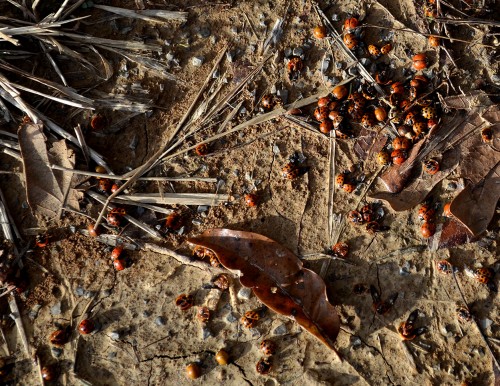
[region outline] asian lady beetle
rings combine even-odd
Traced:
[[[436,36],[432,35],[428,38],[429,45],[433,47],[438,47],[440,44],[440,38]]]
[[[202,323],[207,323],[210,319],[211,314],[209,308],[205,306],[201,307],[199,307],[197,313],[197,319]]]
[[[102,230],[101,226],[95,227],[94,224],[89,224],[87,228],[88,231],[90,236],[92,237],[96,237],[100,235]]]
[[[324,121],[320,123],[319,128],[320,132],[324,134],[328,134],[333,129],[333,125],[332,121],[328,120],[324,120]]]
[[[333,125],[335,128],[339,126],[339,125],[342,121],[344,119],[342,115],[337,111],[330,111],[328,118],[332,121]]]
[[[175,300],[175,305],[181,309],[183,311],[185,311],[189,309],[193,306],[194,302],[194,298],[192,295],[184,294],[180,294]]]
[[[349,211],[347,217],[350,222],[357,225],[363,224],[364,222],[362,214],[360,212],[356,210],[351,210],[353,211]]]
[[[392,146],[394,150],[402,149],[405,150],[409,150],[411,146],[411,142],[408,138],[404,137],[395,137],[392,142]]]
[[[424,16],[424,17],[428,18],[433,19],[437,17],[437,11],[433,6],[429,5],[425,5],[423,10]]]
[[[398,331],[403,340],[412,340],[416,337],[421,335],[427,332],[427,328],[423,327],[415,328],[415,323],[418,317],[419,309],[412,311],[406,321],[400,324]]]
[[[386,44],[382,46],[380,50],[383,55],[387,55],[392,49],[393,48],[391,43],[386,43]]]
[[[356,188],[356,185],[352,183],[347,182],[342,185],[342,188],[345,192],[350,193],[354,192]]]
[[[316,26],[313,30],[313,35],[318,39],[322,39],[326,37],[327,35],[327,31],[325,27],[323,26]]]
[[[375,234],[376,232],[380,232],[388,230],[389,228],[380,224],[379,222],[375,221],[371,221],[366,224],[366,231],[371,234]]]
[[[354,49],[358,44],[358,42],[356,38],[353,34],[349,33],[348,33],[344,36],[343,40],[348,49]]]
[[[244,196],[245,204],[249,207],[256,207],[258,204],[258,197],[257,195],[252,193],[249,193]]]
[[[92,115],[91,119],[90,120],[90,125],[93,131],[100,131],[104,130],[107,126],[108,122],[105,116],[99,113]]]
[[[347,243],[343,242],[338,242],[331,248],[331,252],[333,256],[338,257],[345,258],[347,255],[349,251],[349,247]]]
[[[230,359],[229,355],[223,348],[216,353],[215,358],[218,364],[224,366],[228,364]]]
[[[413,132],[412,128],[404,125],[403,126],[399,126],[397,129],[399,136],[409,138],[407,139],[412,140],[416,137]]]
[[[107,221],[110,226],[116,227],[120,227],[122,224],[124,220],[123,218],[124,212],[122,212],[121,208],[113,208],[108,214],[106,218]]]
[[[63,329],[59,329],[51,333],[49,337],[49,342],[53,345],[59,347],[63,346],[64,345],[69,342],[69,338],[70,336],[69,332],[67,328]]]
[[[486,143],[488,143],[492,142],[493,138],[493,131],[490,127],[482,129],[481,133],[482,141]]]
[[[208,144],[204,143],[197,145],[195,149],[195,153],[199,156],[203,156],[208,155],[210,151],[209,148]]]
[[[424,88],[429,82],[428,78],[427,78],[423,75],[415,75],[410,82],[410,86],[415,88],[420,89]]]
[[[419,220],[424,221],[431,221],[434,219],[435,215],[435,211],[430,205],[426,203],[421,206],[418,212],[418,216]]]
[[[384,151],[380,151],[382,152],[377,153],[377,161],[381,166],[387,165],[391,163],[391,158],[388,152]]]
[[[436,224],[433,222],[432,222],[426,221],[428,222],[424,222],[421,227],[421,234],[423,238],[427,238],[431,237],[435,234],[436,230]]]
[[[375,216],[376,216],[374,209],[373,211],[373,207],[371,204],[367,204],[362,207],[360,212],[361,212],[363,219],[364,222],[371,222],[376,220]]]
[[[427,129],[427,125],[425,121],[420,120],[415,122],[414,122],[412,126],[412,130],[415,136],[415,137],[419,137]]]
[[[46,234],[37,234],[35,238],[35,243],[38,248],[45,248],[49,243],[49,236]]]
[[[358,109],[363,109],[366,105],[368,101],[362,94],[358,92],[353,92],[355,93],[350,94],[348,98],[350,100],[353,102],[355,108]]]
[[[492,291],[496,292],[496,287],[492,280],[495,274],[494,270],[490,268],[484,268],[486,267],[475,269],[473,270],[467,267],[465,269],[466,274],[476,279],[480,283],[488,285],[488,286]]]
[[[456,308],[456,312],[458,320],[466,323],[472,321],[473,318],[468,308],[462,305]]]
[[[125,269],[126,267],[126,263],[125,259],[119,258],[117,258],[113,260],[113,265],[116,270],[117,271],[121,271]]]
[[[120,187],[120,185],[116,183],[112,183],[114,184],[111,187],[111,193],[115,193]]]
[[[368,50],[369,54],[377,58],[378,57],[380,56],[381,52],[379,48],[375,45],[372,44],[368,46]]]
[[[345,173],[341,173],[336,176],[336,185],[341,188],[346,181],[346,175]]]
[[[426,107],[422,108],[421,115],[426,119],[431,119],[436,117],[437,115],[436,109],[433,107],[427,106],[429,107]]]
[[[391,93],[396,94],[403,94],[404,92],[404,87],[402,82],[396,82],[391,85]]]
[[[406,115],[404,121],[405,125],[409,125],[410,126],[414,124],[418,119],[417,118],[417,114],[413,111],[409,111]]]
[[[320,122],[322,122],[328,119],[329,113],[328,107],[327,106],[324,106],[316,108],[313,114],[315,119]]]
[[[331,110],[331,109],[328,105],[331,103],[330,98],[328,97],[321,97],[323,98],[319,98],[317,104],[318,107],[328,106],[329,109]]]
[[[399,93],[391,93],[389,97],[389,102],[390,106],[394,107],[398,107],[400,104],[403,97],[403,95]]]
[[[377,313],[381,315],[388,313],[395,303],[398,297],[398,293],[393,294],[390,298],[385,301],[382,301],[380,294],[376,288],[372,284],[370,287],[370,293],[372,298],[373,304],[372,303],[373,310]]]
[[[199,378],[201,375],[201,370],[197,363],[190,363],[186,368],[186,375],[188,378],[193,380]]]
[[[413,102],[414,101],[418,98],[418,89],[415,87],[410,87],[409,94],[409,101]]]
[[[344,21],[343,29],[347,32],[350,32],[357,28],[359,22],[357,18],[353,17],[350,17]]]
[[[276,345],[273,341],[266,339],[267,340],[263,340],[260,345],[260,349],[263,353],[264,355],[269,356],[274,355],[276,351]]]
[[[270,109],[275,105],[275,101],[273,95],[269,94],[265,95],[264,95],[261,101],[261,104],[264,109]]]
[[[436,174],[440,169],[440,165],[438,161],[434,159],[432,159],[425,161],[423,164],[423,169],[425,173],[432,175]]]
[[[387,118],[387,112],[384,108],[379,106],[380,107],[375,108],[374,113],[376,119],[380,122],[384,122]]]
[[[261,358],[258,362],[256,366],[256,370],[259,374],[264,375],[269,374],[272,368],[272,363],[270,358]]]
[[[229,280],[228,276],[224,274],[220,274],[213,279],[212,280],[213,285],[217,288],[222,291],[227,290],[229,287]]]
[[[111,181],[109,179],[105,178],[101,178],[100,180],[99,178],[97,190],[100,192],[105,194],[110,192],[112,185]]]
[[[452,274],[453,272],[453,267],[449,261],[445,259],[443,260],[436,261],[436,269],[440,272],[446,275]]]
[[[387,85],[393,82],[388,72],[384,71],[380,71],[375,74],[375,80],[377,84],[383,85]]]
[[[87,335],[90,334],[95,331],[95,323],[90,319],[84,319],[79,323],[78,328],[79,333],[83,335]]]
[[[58,374],[57,370],[55,366],[49,365],[50,366],[45,366],[41,368],[40,373],[42,378],[44,382],[50,382],[56,379],[56,378]]]
[[[287,164],[282,168],[282,176],[287,179],[291,180],[296,178],[299,177],[300,173],[299,166],[296,164],[291,162]]]
[[[173,212],[167,216],[165,223],[165,228],[170,231],[177,231],[181,229],[184,224],[185,220],[184,216],[180,213],[178,212]]]
[[[123,247],[121,246],[117,246],[112,250],[111,257],[114,260],[119,258],[123,251]]]
[[[303,63],[302,59],[298,56],[292,56],[288,62],[287,67],[287,73],[290,80],[290,81],[294,81],[298,79],[303,68]]]
[[[377,124],[376,120],[372,112],[368,112],[364,114],[361,121],[362,126],[367,129],[371,128]]]
[[[342,100],[347,97],[349,92],[346,86],[344,85],[339,85],[335,87],[334,87],[332,91],[332,95],[338,100]]]
[[[430,130],[434,129],[438,126],[439,122],[439,120],[435,118],[434,118],[427,120],[427,128]]]
[[[209,257],[210,265],[215,268],[219,268],[221,265],[221,264],[215,253],[211,253]]]
[[[259,313],[256,311],[252,310],[250,311],[246,311],[244,315],[240,320],[242,324],[245,328],[253,328],[257,322],[260,318]]]
[[[359,122],[363,118],[364,112],[363,108],[357,108],[355,104],[354,103],[350,103],[348,108],[348,112],[351,119],[351,120],[355,122]]]
[[[364,84],[362,87],[362,96],[367,100],[374,100],[377,96],[377,91],[374,86],[368,84]]]
[[[425,53],[420,53],[415,55],[414,55],[412,59],[414,69],[419,70],[421,70],[427,68],[428,62],[427,63],[427,58]]]
[[[405,150],[401,149],[396,149],[398,150],[393,150],[391,154],[392,162],[396,165],[400,165],[404,163],[406,161],[407,157],[407,153]]]

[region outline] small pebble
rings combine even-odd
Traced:
[[[287,58],[291,56],[292,54],[292,50],[289,46],[289,48],[287,48],[284,50],[284,54],[285,58]]]
[[[250,299],[252,291],[250,288],[244,287],[238,291],[237,297],[240,299],[246,300]]]
[[[117,355],[117,352],[111,352],[108,354],[108,358],[110,359],[114,359]]]
[[[205,325],[202,329],[202,337],[204,340],[208,339],[208,338],[213,336],[213,335],[210,329],[206,326]]]
[[[487,318],[485,319],[480,320],[479,324],[483,329],[487,329],[492,325],[493,321],[490,319]]]
[[[38,315],[40,308],[41,310],[42,305],[40,304],[35,304],[31,310],[30,310],[29,314],[29,318],[31,319],[35,319]]]
[[[211,35],[213,36],[210,36],[210,42],[212,45],[216,43],[217,41],[217,37],[215,35]]]
[[[85,291],[84,296],[85,298],[89,299],[95,296],[96,292],[95,294],[95,291]]]
[[[336,63],[335,61],[335,68],[338,70],[340,70],[344,68],[344,63],[342,62],[337,61]]]
[[[198,226],[203,224],[203,221],[202,221],[198,219],[193,219],[192,222],[193,225],[197,225]]]
[[[320,70],[323,73],[325,73],[328,69],[330,65],[331,59],[331,57],[330,56],[326,56],[324,60],[322,60]]]
[[[283,335],[287,333],[287,328],[286,324],[283,323],[274,329],[273,334],[276,335]]]
[[[360,62],[362,65],[366,67],[370,65],[371,64],[371,60],[368,58],[361,58]]]
[[[351,336],[350,339],[351,346],[354,348],[360,346],[362,343],[361,339],[359,337],[355,336]]]
[[[233,323],[238,320],[237,316],[233,313],[232,312],[227,315],[226,319],[229,323]]]
[[[449,182],[446,187],[447,190],[452,191],[456,190],[457,188],[457,184],[454,182]]]
[[[77,296],[83,296],[85,292],[84,288],[80,286],[78,286],[75,290],[76,297]]]
[[[340,21],[340,15],[336,13],[333,13],[331,17],[331,20],[335,22]]]
[[[358,75],[359,71],[358,71],[357,67],[353,66],[348,69],[348,74],[352,76],[354,76]]]
[[[109,289],[105,289],[107,290],[103,290],[102,295],[105,297],[109,297],[111,294],[111,290]]]
[[[205,205],[200,205],[199,207],[198,205],[197,211],[198,213],[202,213],[207,211],[209,210],[209,206]]]
[[[161,316],[157,316],[159,317],[155,318],[155,324],[159,326],[163,326],[165,325],[165,321],[163,317]]]
[[[410,266],[409,262],[406,262],[399,270],[399,274],[402,276],[406,276],[410,275]]]
[[[499,74],[496,74],[492,75],[491,79],[494,84],[499,85],[500,85],[500,76]]]
[[[232,26],[231,29],[231,33],[233,33],[235,35],[239,34],[238,33],[238,28],[236,26]]]
[[[261,334],[259,330],[255,328],[251,328],[250,330],[252,338],[257,338],[257,339],[261,337]]]
[[[304,56],[304,51],[302,47],[297,47],[293,49],[292,53],[294,56],[298,56],[302,58],[303,54]]]
[[[198,57],[193,57],[191,60],[192,65],[196,67],[200,67],[203,63],[204,61],[204,57],[200,56],[196,56]]]
[[[54,358],[58,358],[62,355],[63,351],[63,349],[56,347],[52,347],[51,349],[51,353]]]
[[[60,315],[62,313],[61,308],[61,302],[59,302],[57,303],[51,307],[50,311],[51,315]]]
[[[142,316],[145,318],[149,318],[147,317],[151,316],[151,312],[147,310],[145,310],[142,312]]]
[[[111,332],[109,336],[112,340],[117,341],[120,339],[120,334],[116,331],[112,331],[114,332]]]

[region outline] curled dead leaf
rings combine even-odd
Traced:
[[[275,241],[256,233],[223,229],[212,229],[206,231],[201,235],[188,240],[192,245],[205,247],[214,252],[222,265],[228,269],[239,274],[241,284],[252,289],[255,295],[267,306],[276,312],[289,317],[293,319],[328,347],[335,351],[334,344],[340,328],[340,319],[335,309],[327,300],[326,287],[321,277],[314,272],[304,268],[302,262],[289,250]]]

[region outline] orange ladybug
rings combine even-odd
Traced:
[[[423,223],[421,227],[421,231],[422,237],[427,238],[428,238],[434,235],[436,230],[436,226],[435,223],[426,221],[426,222]]]
[[[79,323],[78,328],[79,333],[83,335],[87,335],[90,334],[95,331],[95,323],[90,319],[84,319]]]
[[[403,94],[404,92],[404,87],[402,82],[396,82],[391,85],[391,93],[398,94]]]
[[[446,275],[453,273],[453,267],[449,261],[445,259],[444,260],[436,261],[436,267],[438,271]]]
[[[438,161],[433,159],[432,159],[425,161],[423,164],[423,170],[428,174],[433,175],[437,173],[440,169],[440,165]]]
[[[345,183],[342,185],[342,189],[348,193],[351,193],[355,191],[356,187],[357,186],[351,183]]]
[[[440,44],[440,38],[436,36],[432,35],[428,38],[429,45],[433,47],[438,47]]]
[[[443,210],[443,216],[448,217],[453,217],[453,213],[452,215],[450,208],[451,208],[451,202],[448,202],[444,205]]]
[[[273,95],[269,94],[265,95],[264,95],[261,101],[261,104],[264,109],[270,109],[275,105],[275,101]]]
[[[419,137],[427,128],[427,124],[423,121],[417,121],[413,123],[412,129],[416,137]]]
[[[118,258],[113,260],[113,265],[116,270],[117,271],[121,271],[125,269],[126,267],[126,262],[124,259]]]
[[[323,26],[316,26],[313,30],[313,35],[318,39],[322,39],[326,37],[327,35],[327,31],[325,27]]]
[[[385,151],[382,151],[377,154],[377,162],[382,166],[390,164],[391,160],[391,158],[389,154]]]
[[[481,133],[482,141],[486,143],[488,143],[492,142],[493,138],[493,131],[490,127],[482,129]]]
[[[344,85],[339,85],[335,87],[334,87],[332,91],[333,96],[338,100],[341,100],[347,97],[349,92],[348,88]]]
[[[426,86],[429,82],[429,80],[423,75],[417,75],[413,77],[413,78],[410,82],[410,86],[415,88],[420,89]]]
[[[108,125],[108,122],[105,116],[99,113],[92,115],[91,119],[90,120],[90,125],[93,131],[101,131],[105,129]]]
[[[328,106],[330,103],[331,102],[329,97],[321,97],[323,98],[319,98],[317,104],[318,107]],[[328,108],[331,110],[332,108],[329,106]]]
[[[249,193],[244,196],[245,202],[248,207],[256,207],[258,204],[258,197],[257,195],[252,193]]]
[[[260,345],[260,349],[263,353],[264,355],[269,356],[274,355],[276,351],[276,345],[273,341],[266,339],[267,340],[263,340]]]
[[[268,358],[261,358],[256,365],[256,370],[259,374],[264,375],[269,374],[272,369],[272,362],[270,357]]]
[[[345,258],[347,255],[349,251],[349,247],[347,243],[343,242],[338,242],[338,243],[333,246],[332,245],[331,251],[333,256],[338,257]]]
[[[371,128],[376,125],[376,120],[373,114],[374,113],[368,112],[364,114],[361,121],[362,126],[367,129],[370,128]]]
[[[119,258],[123,251],[123,247],[121,246],[117,246],[112,250],[111,257],[114,260]]]
[[[195,151],[198,156],[204,156],[208,154],[210,152],[208,144],[204,143],[196,146]]]
[[[245,328],[253,328],[257,322],[260,318],[259,313],[256,311],[253,310],[245,312],[245,313],[240,320],[242,324]]]
[[[341,173],[336,176],[336,183],[338,187],[342,187],[346,181],[346,175],[345,173]]]
[[[387,112],[384,108],[379,106],[374,111],[375,118],[380,122],[382,122],[386,120],[387,118]]]
[[[412,60],[414,69],[419,70],[421,70],[427,68],[428,64],[426,54],[424,53],[420,53],[418,54],[413,56]]]
[[[299,166],[294,163],[289,162],[291,163],[289,163],[283,167],[282,172],[282,176],[287,179],[294,179],[298,177],[299,177],[300,173]]]
[[[165,223],[165,227],[170,231],[176,231],[180,229],[181,229],[184,224],[184,217],[181,213],[177,212],[173,212],[167,216]]]
[[[420,208],[418,212],[418,216],[419,220],[424,221],[431,221],[434,219],[435,215],[435,210],[428,204],[423,204]]]
[[[401,149],[397,149],[392,151],[391,156],[392,160],[395,165],[399,165],[403,164],[406,160],[407,158],[407,154],[405,150]]]
[[[429,107],[424,107],[421,112],[422,116],[426,119],[432,119],[436,117],[437,115],[436,109],[433,107],[427,106]]]
[[[380,52],[384,55],[388,54],[392,49],[392,44],[390,43],[386,43],[388,44],[383,45],[380,50]]]
[[[182,294],[177,297],[175,301],[175,305],[179,307],[182,311],[185,311],[189,309],[193,306],[194,302],[194,298],[192,295]]]
[[[46,247],[49,243],[49,236],[46,234],[37,234],[35,238],[35,243],[37,247],[42,248]]]
[[[411,141],[408,138],[404,137],[395,137],[392,142],[392,146],[394,150],[398,150],[401,149],[406,150],[410,149],[411,145]]]
[[[100,180],[99,178],[97,190],[102,193],[109,193],[111,189],[112,185],[111,180],[110,180],[106,178],[101,178]]]
[[[294,81],[298,79],[303,68],[304,67],[302,59],[298,56],[292,56],[288,62],[287,67],[287,71],[290,81]]]
[[[321,122],[325,121],[328,117],[329,115],[329,111],[327,106],[323,106],[321,107],[317,107],[314,112],[313,114],[315,119],[320,122]]]
[[[347,47],[348,48],[352,50],[353,49],[358,45],[358,42],[356,38],[353,34],[349,33],[348,33],[344,36],[343,40],[345,44]]]
[[[324,121],[320,123],[319,129],[321,133],[326,134],[330,133],[330,132],[333,128],[333,126],[332,121],[328,120],[324,120]]]
[[[350,18],[349,18],[344,21],[344,25],[343,27],[344,31],[349,32],[353,31],[356,27],[357,28],[359,22],[357,18],[353,17],[352,17]]]
[[[348,220],[354,224],[359,225],[364,223],[363,217],[361,213],[360,212],[356,210],[351,210],[353,211],[349,211],[347,216]]]
[[[369,54],[375,57],[379,57],[381,53],[380,49],[375,45],[372,44],[368,46],[368,50]]]

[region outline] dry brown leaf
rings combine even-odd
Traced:
[[[387,136],[381,134],[376,131],[363,128],[361,132],[354,145],[354,150],[356,154],[361,160],[365,160],[369,156],[372,154],[375,154],[381,151],[385,145],[387,141]]]
[[[335,340],[339,332],[340,324],[339,317],[335,309],[328,301],[326,293],[326,287],[321,277],[314,272],[304,268],[302,262],[289,250],[275,241],[256,233],[223,229],[212,229],[205,231],[202,235],[188,240],[191,244],[205,247],[213,251],[223,266],[240,274],[240,281],[243,286],[251,288],[256,296],[267,306],[274,311],[293,319],[333,351]]]
[[[398,193],[381,192],[373,193],[370,197],[387,201],[394,211],[400,211],[408,210],[421,203],[433,188],[444,178],[458,166],[459,154],[454,149],[444,153],[440,161],[441,167],[440,171],[433,175],[429,175],[422,172],[420,167],[420,177],[415,179],[404,189]]]
[[[440,236],[438,244],[438,248],[451,248],[469,242],[474,241],[474,237],[472,233],[460,222],[454,219],[450,219],[444,223]]]
[[[56,179],[61,190],[64,194],[66,198],[63,204],[73,210],[79,211],[79,200],[82,196],[82,194],[71,188],[72,174],[52,169],[53,174]],[[68,148],[65,139],[52,143],[52,147],[49,151],[49,157],[52,163],[69,169],[73,169],[75,164],[75,154],[73,150]]]
[[[469,184],[452,202],[450,208],[451,213],[474,235],[478,235],[485,231],[494,214],[497,203],[500,198],[500,160],[498,160],[496,165],[492,168],[487,176],[483,180],[476,184]]]
[[[49,156],[46,145],[46,139],[43,133],[41,124],[27,123],[21,125],[18,131],[19,144],[23,161],[27,198],[28,203],[33,210],[46,216],[53,217],[57,216],[63,206],[65,197],[65,191],[61,188],[67,186],[68,182],[64,176],[59,176],[60,184],[53,171],[49,166],[50,162]],[[67,153],[66,145],[62,145],[56,145],[56,152],[60,151]],[[57,157],[64,161],[66,165],[71,165],[67,154]],[[66,151],[61,150],[61,146],[63,146]]]

